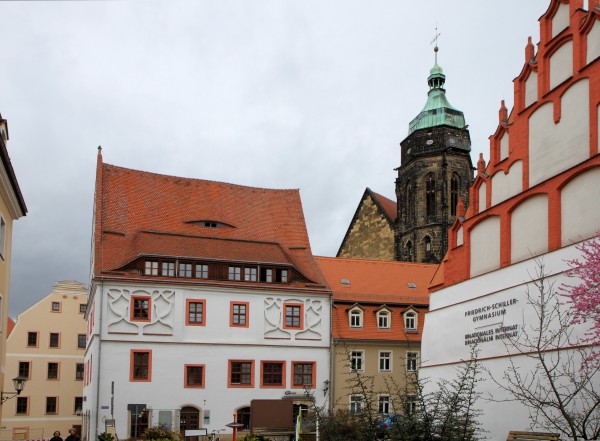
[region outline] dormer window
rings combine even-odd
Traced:
[[[228,279],[230,280],[234,280],[238,281],[241,280],[241,267],[236,267],[230,266],[228,272]]]
[[[388,310],[382,310],[377,312],[377,320],[378,328],[381,329],[389,329],[390,327],[390,314]]]
[[[257,268],[255,267],[248,267],[244,268],[244,281],[257,281]]]
[[[156,261],[146,261],[145,264],[144,274],[147,275],[158,275],[158,262]]]
[[[360,308],[355,308],[350,311],[349,316],[349,323],[351,328],[360,328],[362,327],[363,319],[363,312]]]
[[[418,320],[418,316],[417,314],[414,310],[410,310],[404,314],[404,318],[405,328],[406,331],[417,331]]]
[[[162,262],[162,270],[161,274],[164,276],[173,277],[175,277],[175,263],[173,262]]]
[[[205,221],[204,224],[205,227],[210,228],[217,228],[218,225],[217,222]]]

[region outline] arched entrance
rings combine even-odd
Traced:
[[[180,415],[180,430],[182,439],[186,439],[185,436],[185,430],[196,430],[200,428],[200,412],[197,408],[190,406],[186,406],[181,408]],[[198,441],[200,437],[189,437],[186,441]]]

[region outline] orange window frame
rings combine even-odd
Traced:
[[[184,388],[193,388],[204,389],[205,387],[205,381],[206,369],[204,364],[185,364],[184,367]],[[202,368],[202,373],[201,384],[199,385],[192,385],[188,384],[188,367],[197,367]]]
[[[292,375],[291,387],[297,389],[303,389],[307,386],[314,388],[316,384],[316,361],[292,361],[292,366],[291,377]],[[296,384],[295,379],[295,371],[298,365],[312,365],[311,378],[311,384],[308,385],[304,384]],[[304,376],[304,373],[301,374]]]
[[[39,331],[27,331],[27,346],[25,347],[32,348],[37,348],[39,347],[40,339]],[[29,345],[29,334],[35,334],[36,336],[36,344],[34,345]]]
[[[283,311],[284,315],[283,320],[283,329],[304,329],[304,304],[298,303],[284,303]],[[299,308],[299,326],[288,326],[287,321],[288,313],[287,315],[288,308]]]
[[[265,360],[261,361],[260,378],[260,388],[286,388],[286,362],[281,360]],[[281,384],[265,384],[264,380],[265,376],[265,364],[277,364],[281,365]]]
[[[230,326],[233,327],[237,327],[248,328],[249,326],[249,302],[243,302],[231,301],[230,304]],[[234,306],[245,306],[245,324],[238,324],[234,323]]]
[[[51,332],[49,333],[48,348],[53,349],[60,349],[61,347],[61,333],[59,332]],[[55,334],[57,335],[57,344],[58,345],[54,346],[51,345],[52,341],[52,335]]]
[[[229,388],[254,388],[254,367],[255,365],[254,360],[229,360],[228,365],[228,375],[227,379]],[[232,373],[233,375],[232,364],[235,363],[250,363],[250,383],[232,383]]]
[[[151,321],[152,313],[152,298],[148,296],[131,296],[130,307],[130,320],[136,322],[147,322]],[[137,300],[144,301],[148,301],[147,314],[146,318],[135,317],[136,310],[135,305]]]
[[[54,313],[58,313],[62,312],[62,303],[58,301],[51,301],[51,312]],[[58,305],[58,309],[55,310],[53,307],[54,307],[54,304],[56,304]]]
[[[206,314],[206,300],[202,299],[186,299],[186,310],[185,314],[186,314],[185,322],[186,326],[205,326],[207,317]],[[198,303],[202,304],[202,323],[194,322],[190,321],[190,303]]]
[[[130,382],[151,382],[152,376],[152,350],[138,350],[132,349],[130,352]],[[135,378],[134,372],[135,368],[135,354],[139,353],[144,353],[148,355],[147,378]]]

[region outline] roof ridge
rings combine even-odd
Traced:
[[[214,180],[186,177],[177,176],[130,168],[106,163],[102,163],[102,166],[108,169],[116,169],[148,175],[151,175],[166,178],[174,181],[181,180],[185,180],[199,182],[203,182],[219,184],[224,186],[268,191],[279,192],[299,192],[300,188],[289,188],[285,189],[250,186],[243,185]]]

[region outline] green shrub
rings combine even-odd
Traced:
[[[111,434],[106,432],[103,432],[97,436],[98,441],[115,441],[115,437]]]
[[[144,432],[142,436],[143,439],[151,441],[180,441],[181,437],[179,432],[174,431],[170,431],[165,425],[159,425],[159,426],[147,428]]]

